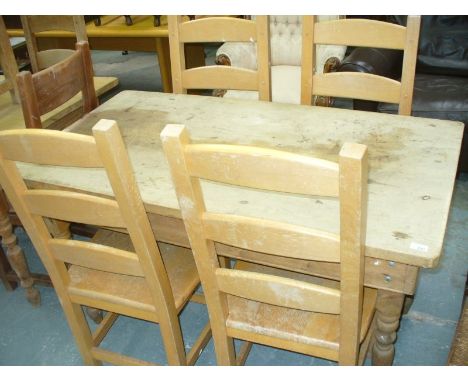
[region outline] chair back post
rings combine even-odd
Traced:
[[[302,48],[301,71],[301,105],[313,105],[313,77],[315,66],[314,32],[315,16],[303,16],[302,27]]]
[[[272,97],[270,64],[271,60],[270,37],[269,20],[269,16],[256,16],[257,34],[257,65],[259,84],[258,83],[259,93],[259,100],[266,101],[271,101]]]
[[[182,73],[185,69],[185,54],[184,43],[180,39],[180,35],[179,26],[182,21],[182,16],[170,15],[168,17],[169,43],[170,45],[171,72],[172,70],[173,89],[174,93],[179,94],[186,94],[187,90],[183,87],[182,82]]]
[[[341,267],[340,286],[341,292],[340,315],[340,334],[339,361],[340,365],[356,365],[358,361],[360,340],[361,322],[363,299],[365,252],[367,213],[367,150],[366,146],[354,144],[345,144],[342,148],[339,156],[340,176],[340,245]]]
[[[28,18],[29,16],[21,15],[20,17],[26,42],[29,58],[32,70],[34,73],[40,71],[37,56],[38,48],[36,39],[33,32],[32,32]]]
[[[169,365],[186,364],[186,357],[180,330],[174,330],[170,329],[178,320],[173,294],[161,255],[142,202],[124,142],[115,121],[101,120],[93,128],[93,133],[100,157],[106,169],[116,200],[119,205],[126,228],[130,236],[146,279],[153,295],[154,304],[158,309],[162,337],[165,344]],[[178,338],[174,341],[169,337],[174,334]]]
[[[90,112],[98,106],[98,101],[94,85],[94,76],[91,57],[89,46],[89,43],[86,41],[78,41],[76,44],[76,50],[80,52],[82,61],[83,69],[83,97],[83,111],[85,114]]]
[[[42,125],[40,117],[39,105],[35,89],[32,78],[31,72],[27,71],[23,71],[18,74],[16,78],[17,84],[19,91],[22,109],[23,114],[26,128],[42,128]]]
[[[226,296],[219,292],[214,274],[214,270],[219,268],[219,262],[213,241],[205,240],[201,217],[205,210],[205,206],[199,180],[189,176],[185,155],[185,148],[190,142],[190,138],[183,125],[168,125],[161,134],[164,152],[168,160],[185,227],[189,235],[190,245],[194,255],[204,292],[207,301],[214,301],[214,304],[207,303],[213,337],[216,349],[216,354],[218,365],[235,365],[235,355],[234,344],[227,334],[226,324],[225,324],[228,312],[227,300]]]
[[[88,41],[87,33],[86,30],[86,26],[84,18],[84,16],[80,16],[74,15],[76,16],[72,16],[73,20],[74,30],[76,34],[77,42],[84,41]]]
[[[406,34],[406,47],[404,51],[402,69],[400,103],[398,113],[401,115],[411,115],[413,95],[414,91],[414,84],[419,38],[421,20],[420,16],[413,16],[409,15],[407,19]]]

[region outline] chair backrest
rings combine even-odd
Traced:
[[[312,105],[314,95],[362,99],[399,104],[399,115],[410,115],[411,111],[420,22],[420,16],[408,16],[406,27],[385,22],[362,19],[345,19],[322,22],[318,23],[315,16],[303,16],[303,39],[301,93],[301,104]],[[314,73],[315,59],[315,48],[317,44],[327,44],[404,50],[401,82],[388,78],[367,73],[347,72],[339,72],[320,74]]]
[[[48,271],[55,288],[60,296],[67,292],[69,281],[66,265],[68,263],[107,272],[144,277],[149,287],[155,306],[168,306],[168,310],[175,309],[174,300],[166,271],[139,193],[127,152],[116,122],[108,120],[100,120],[92,129],[94,137],[60,131],[23,129],[0,132],[0,182]],[[16,161],[45,165],[84,168],[100,168],[105,170],[114,194],[114,198],[105,198],[72,191],[44,189],[28,189],[17,166]],[[52,238],[44,221],[44,217],[70,222],[77,222],[98,226],[113,227],[127,230],[132,242],[135,252],[126,251],[90,242]]]
[[[98,106],[98,102],[94,86],[93,71],[88,42],[83,41],[76,43],[76,51],[66,59],[52,66],[32,75],[29,71],[22,71],[17,76],[17,82],[19,90],[25,122],[27,128],[42,128],[40,116],[56,108],[64,103],[81,91],[83,100],[83,114],[88,113]]]
[[[0,67],[2,68],[5,79],[2,81],[0,81],[0,95],[9,90],[14,103],[17,103],[19,100],[18,92],[16,82],[16,75],[18,72],[17,64],[15,58],[9,39],[3,18],[4,17],[0,16]]]
[[[169,163],[183,218],[197,265],[211,317],[218,317],[220,322],[212,322],[213,336],[217,330],[225,332],[227,294],[284,307],[340,315],[341,324],[339,357],[341,362],[355,363],[358,352],[360,324],[362,305],[367,193],[367,147],[359,144],[344,144],[339,155],[339,164],[323,160],[270,149],[246,146],[199,144],[192,144],[184,127],[179,125],[167,125],[161,135],[164,150]],[[340,235],[336,234],[269,220],[206,211],[199,178],[221,183],[263,190],[329,197],[338,197],[340,202]],[[215,242],[258,252],[299,259],[341,263],[341,291],[296,280],[220,267],[215,248]]]
[[[260,100],[271,101],[271,83],[269,63],[270,58],[269,41],[269,27],[268,16],[257,16],[255,20],[248,20],[230,17],[210,17],[198,19],[191,21],[183,21],[183,16],[168,16],[169,37],[173,87],[175,93],[186,93],[187,89],[225,89],[258,91]],[[229,42],[256,42],[257,48],[257,70],[228,66],[213,65],[187,69],[183,44],[192,43]]]
[[[71,32],[75,34],[77,42],[82,41],[88,41],[86,31],[85,21],[83,16],[48,16],[43,15],[39,16],[21,16],[21,20],[23,28],[32,69],[34,73],[49,67],[65,59],[75,52],[71,49],[49,49],[39,51],[36,34],[41,32],[58,30]]]

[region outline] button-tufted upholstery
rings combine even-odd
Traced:
[[[300,66],[301,64],[302,25],[301,16],[270,16],[270,29],[271,51],[271,65],[285,65]]]
[[[272,90],[272,98],[273,102],[300,104],[301,75],[302,25],[302,16],[277,16],[270,16],[270,35]],[[218,49],[217,56],[225,55],[233,66],[256,70],[256,48],[255,43],[248,43],[226,42]],[[322,73],[326,61],[331,57],[336,57],[340,60],[345,56],[346,46],[318,45],[317,50],[316,65],[318,73]],[[257,92],[229,90],[223,97],[237,98],[258,99]],[[318,16],[319,21],[338,19],[339,16],[328,15],[326,16]]]

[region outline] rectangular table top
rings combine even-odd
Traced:
[[[464,124],[458,122],[328,108],[220,98],[135,91],[123,91],[72,126],[70,130],[78,133],[91,134],[91,128],[101,118],[117,120],[128,149],[142,197],[148,211],[165,215],[181,217],[166,160],[161,147],[160,133],[166,124],[185,124],[194,141],[209,143],[228,143],[264,146],[336,161],[343,142],[356,142],[368,145],[369,157],[368,215],[366,255],[423,267],[433,267],[437,265],[442,249],[453,189]],[[334,199],[304,197],[253,190],[204,182],[203,187],[209,210],[282,220],[286,222],[335,232],[339,231],[338,201]],[[79,169],[41,167],[21,164],[21,170],[26,179],[99,194],[111,195],[112,191],[102,170],[94,169],[83,170]]]

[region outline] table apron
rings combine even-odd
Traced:
[[[409,295],[413,295],[416,287],[419,267],[415,266],[376,258],[366,257],[364,284],[369,287]],[[264,264],[269,264],[281,268],[321,277],[325,277],[337,280],[340,280],[340,264],[315,261],[291,259],[237,248],[222,244],[216,243],[217,252],[220,255],[232,258]],[[160,241],[182,246],[190,248],[190,245],[182,219],[149,213],[148,216],[152,226],[156,239]]]

